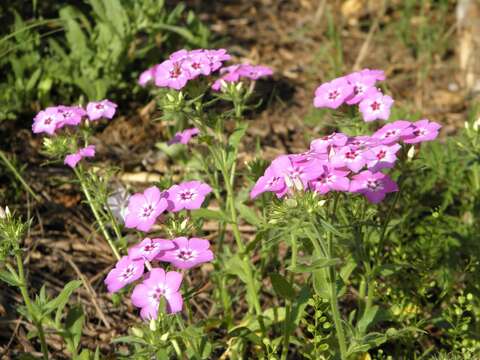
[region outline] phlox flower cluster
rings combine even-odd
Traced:
[[[376,86],[376,82],[385,80],[384,72],[380,70],[363,69],[363,70],[346,75],[332,80],[326,83],[321,84],[315,91],[314,106],[320,108],[325,108],[338,109],[342,104],[353,105],[357,105],[362,115],[365,122],[368,122],[380,119],[383,120],[388,120],[394,100],[389,96],[384,94]]]
[[[441,125],[425,120],[414,122],[399,120],[382,127],[371,136],[360,136],[350,137],[345,134],[338,132],[316,139],[311,142],[309,151],[299,154],[282,155],[273,160],[271,164],[265,171],[264,175],[260,177],[252,189],[250,195],[252,199],[265,192],[274,192],[279,199],[295,191],[310,190],[322,195],[326,194],[331,191],[336,191],[362,194],[372,203],[379,203],[384,199],[387,193],[398,191],[398,186],[389,176],[383,173],[384,169],[393,168],[397,160],[397,154],[401,147],[400,142],[411,144],[434,140],[437,136]]]
[[[33,133],[45,133],[49,135],[56,135],[58,130],[66,126],[77,126],[81,124],[82,120],[87,119],[90,121],[96,121],[103,118],[112,119],[116,111],[117,104],[106,99],[96,102],[89,102],[85,109],[80,106],[68,106],[62,105],[49,107],[39,112],[34,118],[32,128]],[[67,155],[64,160],[65,165],[75,168],[78,163],[81,159],[95,156],[95,146],[89,145],[80,149],[73,153]]]
[[[138,280],[143,277],[142,282],[136,285],[133,290],[131,298],[133,305],[141,309],[140,315],[144,319],[156,319],[161,298],[165,299],[167,313],[175,313],[181,311],[183,304],[183,300],[180,290],[183,275],[177,271],[166,271],[159,267],[151,267],[157,263],[164,262],[175,268],[183,270],[192,268],[209,261],[213,260],[214,256],[211,250],[209,241],[205,239],[180,237],[170,240],[147,237],[138,244],[128,249],[128,255],[121,258],[105,279],[106,286],[111,293],[116,292],[127,285]],[[142,193],[136,193],[129,198],[127,207],[124,213],[125,227],[132,228],[145,232],[149,232],[162,213],[167,212],[177,212],[183,210],[193,210],[201,207],[206,197],[212,190],[209,185],[198,181],[188,181],[171,187],[163,192],[155,186],[149,187]],[[148,271],[145,275],[145,267]]]
[[[188,82],[202,75],[207,76],[221,68],[224,62],[232,58],[225,49],[208,50],[206,49],[198,49],[189,51],[182,49],[171,54],[169,58],[162,63],[152,66],[141,74],[138,83],[143,86],[152,81],[159,87],[165,87],[177,90],[182,89]]]
[[[212,84],[212,90],[219,91],[223,82],[237,82],[242,78],[246,78],[252,80],[258,80],[259,78],[272,75],[273,71],[269,67],[246,64],[239,64],[223,67],[223,63],[231,59],[231,57],[225,49],[209,50],[205,49],[190,50],[180,50],[170,55],[170,58],[159,64],[152,66],[141,74],[139,78],[138,83],[142,86],[152,82],[158,87],[164,87],[176,90],[180,90],[186,86],[189,81],[195,79],[200,76],[208,76],[218,70],[223,75]]]

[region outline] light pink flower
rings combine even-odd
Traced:
[[[406,137],[403,141],[408,144],[415,144],[427,141],[431,141],[437,138],[441,125],[437,123],[428,121],[426,118],[421,120],[413,123],[413,131],[410,137]]]
[[[46,133],[50,135],[54,135],[55,131],[64,125],[64,121],[63,116],[59,114],[56,107],[51,107],[41,111],[34,117],[34,121],[32,127],[33,133]]]
[[[266,77],[273,74],[273,70],[269,67],[258,65],[258,66],[247,64],[237,64],[222,68],[220,71],[223,75],[213,83],[212,88],[213,90],[218,91],[221,89],[222,82],[229,83],[238,82],[242,78],[247,78],[251,80],[257,80],[262,77]]]
[[[90,145],[86,147],[81,149],[80,149],[75,153],[67,155],[64,160],[64,164],[67,165],[72,168],[75,168],[79,161],[84,158],[90,158],[95,156],[95,147],[94,145]]]
[[[168,206],[168,202],[157,187],[153,186],[148,188],[142,193],[135,194],[130,197],[126,216],[125,217],[125,226],[128,228],[135,228],[141,231],[148,232],[152,227],[159,215],[165,211]]]
[[[264,175],[259,178],[253,187],[250,193],[250,198],[253,199],[257,197],[261,194],[265,192],[273,192],[277,194],[277,195],[286,193],[286,185],[283,177],[276,174],[271,165],[265,171]]]
[[[391,106],[392,106],[394,101],[390,96],[382,94],[379,90],[372,88],[365,94],[363,100],[359,104],[359,109],[362,114],[364,121],[368,122],[380,119],[384,120],[388,120],[390,113]]]
[[[157,319],[159,307],[161,297],[165,298],[167,307],[167,312],[172,313],[181,312],[183,305],[183,299],[179,291],[182,280],[182,275],[178,272],[171,271],[166,273],[162,268],[153,268],[147,275],[145,280],[134,288],[131,298],[132,304],[138,308],[142,308],[140,314],[142,318],[146,320],[151,319]]]
[[[191,210],[200,208],[207,195],[212,191],[211,187],[207,184],[203,183],[199,181],[188,181],[190,182],[185,182],[178,185],[174,185],[167,191],[168,195],[169,209],[170,211],[177,212],[184,209]]]
[[[391,145],[382,145],[371,148],[369,154],[367,166],[371,171],[376,172],[384,168],[392,168],[396,162],[397,158],[396,154],[402,147],[398,144]]]
[[[166,250],[170,250],[175,248],[175,243],[170,240],[168,240],[157,238],[151,239],[146,237],[142,242],[128,249],[128,257],[133,260],[145,260],[152,261],[157,255]]]
[[[350,192],[354,192],[362,194],[372,203],[378,203],[382,201],[385,197],[387,193],[395,192],[398,191],[398,186],[391,178],[384,174],[379,172],[372,173],[369,169],[354,176],[351,181],[350,188]]]
[[[116,104],[106,99],[98,102],[89,102],[86,108],[88,117],[92,121],[99,120],[97,119],[103,118],[112,119],[116,112],[117,104]]]
[[[342,147],[346,144],[348,140],[348,136],[342,133],[337,133],[335,132],[331,134],[314,140],[310,144],[310,149],[316,152],[321,153],[328,153],[329,148],[332,146],[336,148]]]
[[[148,83],[154,80],[156,68],[156,65],[149,68],[140,74],[138,81],[138,84],[143,87],[144,86]]]
[[[371,138],[376,138],[380,140],[382,144],[389,145],[397,142],[403,139],[411,138],[413,133],[414,129],[411,122],[402,120],[399,120],[385,125],[374,133]]]
[[[336,191],[348,191],[350,182],[347,176],[350,172],[348,171],[337,170],[330,166],[324,164],[323,168],[323,172],[317,180],[310,182],[310,188],[315,191],[322,195],[327,193],[333,190]]]
[[[63,124],[65,125],[76,126],[80,124],[83,117],[87,114],[86,112],[82,107],[78,106],[64,106],[62,105],[57,107],[57,111],[63,118]]]
[[[321,85],[315,90],[314,106],[318,108],[327,108],[336,109],[342,105],[345,101],[353,92],[353,88],[352,86],[345,77],[340,77],[328,82]]]
[[[223,62],[227,61],[231,59],[231,57],[225,49],[214,49],[210,50],[205,50],[205,55],[206,55],[210,62],[211,72],[213,72],[217,70],[223,66]]]
[[[376,77],[371,74],[369,70],[365,71],[365,70],[350,74],[346,77],[348,81],[352,86],[353,92],[345,102],[350,105],[356,104],[363,100],[369,89],[370,89],[375,85],[376,81]]]
[[[207,239],[193,238],[188,239],[185,237],[180,237],[173,240],[175,248],[171,250],[167,250],[159,254],[156,258],[156,260],[170,263],[177,268],[182,269],[188,269],[199,265],[206,262],[212,261],[214,257],[213,253],[210,249],[210,243]]]
[[[190,79],[193,79],[201,75],[209,75],[212,71],[210,64],[210,60],[207,56],[204,51],[191,51],[183,60],[182,67],[186,69],[190,75]]]
[[[179,90],[183,88],[191,78],[190,73],[182,66],[182,62],[178,61],[166,60],[157,66],[155,73],[155,85],[159,87],[167,87],[172,89]]]
[[[119,260],[115,266],[115,268],[111,270],[104,281],[106,285],[109,292],[112,293],[116,292],[128,284],[133,282],[138,279],[143,275],[144,271],[144,260],[131,260],[128,256],[124,256]]]
[[[368,156],[368,150],[357,149],[351,146],[345,146],[338,151],[332,158],[331,161],[332,166],[336,168],[341,168],[345,167],[349,169],[354,172],[358,172],[366,165]]]
[[[168,145],[171,145],[179,143],[182,144],[187,144],[191,139],[193,137],[199,134],[200,133],[199,129],[195,128],[189,128],[181,132],[177,132],[173,138],[168,142]]]

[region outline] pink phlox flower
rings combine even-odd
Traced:
[[[178,61],[166,60],[157,66],[155,73],[155,85],[159,87],[167,87],[172,89],[179,90],[183,88],[191,78],[190,73],[182,65],[182,61]]]
[[[413,133],[414,129],[411,122],[402,120],[399,120],[385,125],[381,128],[376,131],[372,136],[372,138],[376,138],[380,140],[382,144],[389,145],[397,142],[404,139],[411,138]]]
[[[182,62],[186,59],[187,59],[190,53],[191,52],[185,49],[180,49],[171,54],[170,53],[169,60],[170,60],[174,62]]]
[[[212,88],[213,90],[218,91],[221,89],[222,81],[227,83],[238,82],[242,78],[247,78],[251,80],[258,80],[259,78],[269,76],[273,74],[273,70],[269,67],[258,65],[258,66],[247,64],[235,64],[221,69],[219,73],[223,74],[222,77],[218,79],[213,83]]]
[[[352,86],[353,92],[345,102],[350,105],[356,104],[363,100],[366,94],[368,94],[368,90],[374,86],[376,82],[376,77],[372,75],[371,76],[369,71],[361,71],[357,72],[347,75],[346,77],[348,81]]]
[[[286,185],[283,177],[276,174],[271,164],[265,171],[264,175],[259,178],[255,184],[250,192],[250,198],[253,199],[257,197],[261,194],[265,192],[273,192],[277,194],[277,196],[286,192]]]
[[[189,128],[181,132],[177,132],[173,138],[168,142],[168,145],[171,145],[179,143],[182,144],[187,144],[191,139],[193,137],[199,134],[200,133],[199,129],[195,128]]]
[[[86,111],[80,106],[64,106],[62,105],[57,107],[57,111],[63,118],[63,120],[62,124],[65,125],[76,126],[80,124],[82,120],[83,117],[87,115]]]
[[[130,259],[135,260],[145,260],[152,261],[158,255],[162,252],[167,250],[171,250],[176,247],[175,243],[170,240],[163,239],[157,238],[152,239],[147,237],[141,242],[128,249],[128,255]]]
[[[213,253],[210,249],[210,244],[208,240],[199,238],[192,238],[188,239],[185,237],[180,237],[173,240],[175,248],[163,252],[155,258],[157,260],[170,263],[177,268],[182,269],[187,269],[198,266],[203,263],[212,261],[214,257]]]
[[[147,232],[150,230],[157,219],[168,207],[168,202],[157,187],[153,186],[148,188],[142,193],[135,194],[130,197],[127,212],[125,216],[125,226],[128,228],[135,228],[140,231]]]
[[[321,85],[315,90],[314,106],[318,108],[327,108],[336,109],[342,105],[345,101],[353,92],[353,87],[348,81],[346,77],[340,77],[328,82]]]
[[[143,320],[157,319],[160,301],[162,297],[166,299],[166,309],[168,313],[176,313],[181,311],[183,306],[183,299],[179,291],[182,280],[182,274],[178,272],[172,271],[166,272],[160,268],[154,268],[145,276],[145,280],[134,288],[131,298],[132,304],[141,310],[140,315]]]
[[[364,121],[368,122],[380,119],[384,120],[388,120],[390,114],[390,110],[394,102],[394,100],[390,96],[382,94],[378,89],[370,88],[365,94],[363,100],[359,104],[359,109],[362,114]]]
[[[312,190],[320,194],[325,194],[333,190],[336,191],[344,191],[344,192],[349,190],[350,181],[347,176],[349,173],[349,171],[344,171],[335,169],[331,166],[327,165],[323,165],[323,172],[317,180],[311,181],[309,185]]]
[[[201,75],[209,75],[212,71],[210,64],[210,60],[207,56],[204,51],[191,51],[187,56],[182,62],[182,66],[187,70],[190,75],[190,79],[196,78]]]
[[[358,135],[360,136],[350,137],[347,142],[347,145],[353,148],[361,150],[367,150],[373,147],[377,146],[381,144],[380,140],[367,135]]]
[[[55,131],[64,125],[64,119],[62,115],[58,112],[57,107],[50,107],[41,111],[34,117],[34,121],[32,127],[33,133],[46,133],[50,135],[55,134]]]
[[[283,177],[285,183],[288,188],[295,188],[298,190],[305,190],[308,186],[308,182],[318,178],[323,172],[323,167],[324,161],[316,159],[313,159],[306,164],[294,163],[292,161],[288,155],[282,155],[273,160],[271,165],[275,174],[278,176]]]
[[[365,68],[367,69],[360,70],[359,73],[364,76],[372,77],[377,81],[383,81],[386,79],[385,72],[382,70],[375,69],[371,69]]]
[[[190,182],[185,182],[178,185],[174,185],[167,191],[168,197],[169,210],[175,212],[185,209],[192,210],[200,208],[206,197],[213,189],[207,184],[203,183],[199,181],[188,181]]]
[[[144,86],[148,83],[154,80],[155,76],[156,69],[157,65],[154,65],[146,70],[140,74],[138,81],[138,84],[143,87]]]
[[[128,284],[133,282],[138,279],[143,275],[144,271],[144,260],[131,260],[128,256],[124,256],[119,260],[115,266],[115,268],[111,270],[104,281],[106,285],[109,292],[112,293],[116,292]]]
[[[312,163],[318,164],[317,160],[318,161],[320,161],[324,162],[328,161],[328,154],[323,152],[317,152],[313,150],[308,150],[308,151],[298,154],[292,154],[288,155],[293,165],[303,165],[314,164]]]
[[[314,140],[310,144],[310,149],[316,152],[321,153],[328,153],[329,147],[333,147],[337,148],[342,147],[346,144],[348,140],[348,136],[342,133],[337,133],[335,132],[331,134]]]
[[[93,121],[103,118],[112,119],[116,112],[117,104],[114,103],[107,99],[96,102],[89,102],[86,108],[87,114],[90,120]]]
[[[353,177],[350,184],[350,192],[363,194],[371,203],[379,203],[384,199],[387,193],[395,192],[398,191],[398,186],[390,177],[380,172],[374,173],[368,170],[366,170],[354,176]]]
[[[227,61],[231,59],[231,57],[225,49],[215,49],[211,50],[205,50],[205,54],[209,60],[210,64],[211,72],[213,72],[219,69],[223,66],[223,62]]]
[[[397,160],[396,154],[402,147],[398,144],[391,145],[382,145],[373,147],[369,153],[369,160],[367,166],[371,171],[376,172],[384,168],[392,168]]]
[[[67,155],[64,160],[64,164],[67,165],[72,168],[75,168],[79,161],[84,158],[94,157],[95,155],[95,147],[94,145],[90,145],[86,147],[81,149],[80,149],[75,153]]]
[[[426,119],[422,119],[422,120],[412,123],[413,129],[411,137],[406,137],[403,141],[408,144],[415,144],[427,141],[431,141],[437,138],[439,131],[442,126],[438,123],[432,122]]]
[[[366,164],[368,160],[371,156],[368,149],[366,150],[359,149],[355,147],[347,145],[339,150],[332,158],[331,161],[332,166],[337,169],[346,167],[347,168],[354,172],[359,172]]]

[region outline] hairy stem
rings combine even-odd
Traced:
[[[23,260],[20,254],[16,254],[16,259],[18,271],[18,276],[21,282],[20,287],[21,294],[22,296],[28,312],[30,315],[37,329],[39,335],[41,347],[42,354],[44,359],[48,359],[48,350],[43,327],[41,321],[37,320],[33,308],[31,300],[29,296],[25,277],[23,265]]]
[[[8,158],[3,151],[0,151],[0,160],[2,160],[5,165],[13,174],[22,185],[25,189],[34,199],[38,201],[40,198],[27,183],[23,178],[19,172]]]
[[[119,251],[115,245],[113,240],[107,230],[102,218],[101,217],[89,191],[87,186],[86,186],[84,177],[81,170],[74,168],[75,173],[81,185],[84,194],[90,207],[95,218],[99,226],[113,253],[118,261],[121,257]]]

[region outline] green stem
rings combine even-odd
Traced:
[[[235,207],[234,192],[232,184],[230,180],[234,177],[230,177],[228,171],[224,168],[222,171],[226,188],[227,198],[226,204],[229,211],[232,229],[235,241],[240,252],[241,259],[244,263],[244,267],[246,272],[247,290],[250,294],[250,298],[252,298],[255,312],[257,314],[260,327],[263,334],[266,334],[265,326],[263,320],[261,305],[257,295],[257,288],[255,283],[256,281],[252,271],[250,263],[246,253],[246,247],[242,240],[238,225],[238,215]]]
[[[26,182],[18,171],[12,163],[8,158],[3,151],[0,151],[0,158],[4,163],[5,165],[13,174],[22,185],[25,189],[35,200],[39,201],[41,199]]]
[[[20,254],[16,254],[16,259],[18,270],[18,276],[21,282],[20,286],[20,290],[26,306],[27,310],[31,317],[37,329],[39,336],[41,345],[41,349],[44,359],[48,359],[48,349],[43,328],[41,322],[36,318],[32,303],[28,293],[24,271],[22,258]]]
[[[286,301],[285,312],[285,316],[283,341],[283,345],[282,349],[281,360],[287,360],[289,344],[290,336],[290,319],[291,313],[292,301],[287,299]],[[289,277],[289,283],[292,284],[293,282],[293,272],[290,272]],[[292,251],[292,264],[295,260],[296,263],[296,259],[294,259],[293,252]],[[292,242],[296,241],[295,240],[292,235]]]
[[[80,183],[85,196],[94,216],[97,221],[104,236],[112,250],[118,261],[121,257],[120,254],[111,237],[94,203],[91,195],[86,185],[82,174],[82,170],[78,170],[77,168],[74,168],[75,173]]]

